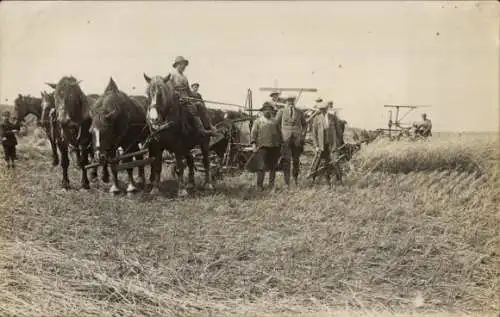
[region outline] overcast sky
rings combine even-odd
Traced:
[[[253,90],[254,104],[261,104],[269,93],[259,92],[259,87],[270,86],[316,88],[319,93],[303,93],[300,104],[310,106],[318,95],[333,100],[336,106],[342,108],[340,114],[351,126],[369,128],[386,127],[388,114],[383,104],[432,105],[426,109],[436,131],[492,131],[498,128],[499,84],[499,24],[497,2],[437,2],[362,1],[346,2],[131,2],[127,1],[101,2],[3,2],[0,7],[0,101],[11,103],[18,93],[39,95],[41,90],[51,91],[43,82],[57,82],[62,75],[72,75],[83,81],[81,85],[85,93],[102,93],[112,75],[121,90],[135,94],[144,94],[146,84],[142,74],[166,76],[176,55],[182,55],[191,61],[186,73],[190,81],[201,82],[200,92],[207,99],[243,104],[248,87]],[[420,120],[419,110],[409,117],[409,121]]]

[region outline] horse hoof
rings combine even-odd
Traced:
[[[126,190],[128,194],[129,193],[133,193],[137,191],[137,187],[132,184],[129,184]]]
[[[102,179],[103,182],[105,183],[109,183],[109,176],[107,177],[103,176]]]
[[[61,186],[63,187],[61,188],[68,190],[66,189],[70,189],[70,187],[69,182],[65,181],[63,181]]]
[[[120,190],[116,185],[112,185],[109,191],[110,193],[115,194],[119,193],[120,191]]]
[[[207,184],[206,187],[207,190],[212,191],[216,189],[214,187],[213,184]]]
[[[186,186],[186,188],[190,190],[191,189],[195,188],[195,184],[193,183],[188,183]]]
[[[89,183],[83,183],[82,185],[82,189],[89,190],[90,188],[90,187]]]
[[[180,197],[184,197],[188,195],[188,193],[186,189],[180,189],[178,193],[179,198]]]

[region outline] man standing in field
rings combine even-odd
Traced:
[[[334,116],[328,113],[328,104],[320,103],[318,106],[319,113],[312,119],[312,139],[315,149],[315,156],[311,168],[312,181],[314,182],[321,162],[324,161],[325,167],[325,177],[329,186],[331,183],[331,175],[333,167],[332,162],[333,151],[338,147],[337,129]],[[340,177],[337,170],[337,180]]]
[[[278,111],[276,118],[276,122],[280,127],[282,132],[283,140],[282,157],[284,178],[286,186],[290,186],[290,178],[291,166],[295,185],[298,185],[298,178],[300,166],[300,156],[302,153],[305,140],[306,126],[306,121],[303,113],[295,108],[295,97],[291,96],[286,99],[286,106]]]
[[[423,137],[427,137],[432,136],[431,129],[432,131],[432,124],[431,120],[427,118],[427,114],[423,112],[422,117],[423,121],[420,123],[415,125],[416,129],[416,134],[421,136]]]
[[[251,132],[251,143],[254,147],[254,153],[247,163],[246,167],[248,171],[257,173],[257,187],[262,190],[264,189],[263,184],[266,170],[269,171],[269,187],[274,189],[276,173],[278,162],[281,152],[282,140],[283,140],[280,127],[272,116],[274,109],[272,104],[268,102],[265,102],[261,109],[263,116],[259,117],[254,123]]]
[[[182,56],[178,56],[173,63],[173,69],[170,74],[173,85],[176,92],[180,98],[197,98],[197,95],[190,89],[187,77],[184,74],[185,68],[189,65],[189,61]],[[197,104],[190,101],[181,99],[181,103],[192,117],[195,127],[200,135],[207,135],[216,132],[210,121],[207,110],[203,103]],[[204,126],[201,117],[207,118]]]
[[[0,125],[0,139],[3,147],[4,153],[4,158],[7,163],[7,168],[15,168],[15,161],[17,158],[16,152],[17,140],[15,134],[19,129],[19,124],[12,123],[10,120],[10,111],[5,111],[2,115],[3,122]]]

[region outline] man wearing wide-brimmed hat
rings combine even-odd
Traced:
[[[15,133],[19,129],[19,125],[11,122],[10,117],[10,112],[5,110],[2,114],[2,121],[0,125],[0,139],[3,147],[4,153],[4,158],[7,163],[8,168],[15,168],[15,161],[17,158],[16,152],[17,140]]]
[[[189,65],[189,61],[181,56],[177,56],[173,64],[173,69],[170,75],[170,79],[177,94],[182,98],[184,97],[197,98],[197,96],[190,88],[188,80],[184,74],[185,68]],[[215,132],[215,129],[210,121],[207,110],[204,103],[196,103],[185,100],[181,100],[181,102],[186,108],[188,112],[191,116],[194,124],[198,132],[202,135],[210,134]],[[201,117],[205,117],[205,126],[201,118]]]
[[[284,107],[285,105],[285,101],[282,97],[281,99],[281,92],[280,92],[276,90],[270,93],[271,100],[269,101],[272,105],[274,108],[274,113],[273,115],[274,117],[279,109]]]
[[[260,110],[262,111],[263,115],[256,120],[253,124],[251,132],[251,142],[254,146],[255,152],[249,160],[246,165],[247,170],[257,173],[257,187],[262,190],[266,170],[269,171],[269,186],[274,188],[277,167],[279,158],[281,154],[281,148],[283,139],[280,127],[272,116],[274,110],[273,105],[269,102],[265,102]]]
[[[307,125],[303,112],[295,108],[295,104],[296,96],[290,96],[286,98],[286,106],[278,111],[276,118],[277,123],[280,125],[283,137],[282,161],[285,184],[288,186],[290,185],[290,172],[292,172],[295,184],[297,185],[300,165],[300,155],[302,154],[305,141],[305,137]]]

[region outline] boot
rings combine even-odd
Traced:
[[[295,186],[298,186],[298,178],[300,170],[299,168],[300,164],[300,162],[294,162],[292,170],[292,173]]]
[[[210,119],[210,118],[207,114],[206,116],[208,125],[210,128],[210,132],[215,135],[216,134],[218,133],[217,130]]]
[[[198,133],[202,136],[205,136],[210,132],[206,130],[205,129],[201,120],[199,116],[195,116],[194,118],[193,116],[193,121],[196,129]]]

